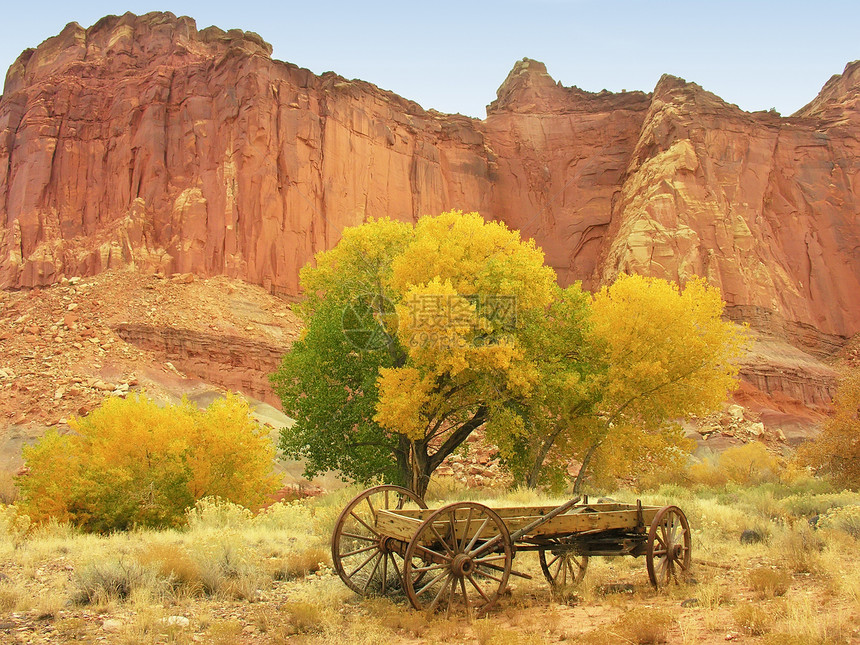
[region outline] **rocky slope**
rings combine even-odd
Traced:
[[[142,272],[240,278],[279,296],[298,297],[298,270],[315,252],[335,245],[344,227],[381,215],[410,220],[452,208],[478,211],[533,236],[564,283],[580,280],[593,289],[624,270],[677,279],[702,274],[722,289],[733,318],[750,322],[767,345],[790,343],[761,354],[745,372],[752,398],[782,396],[826,409],[835,373],[818,360],[840,351],[860,329],[860,61],[826,83],[818,97],[792,117],[742,111],[692,83],[666,75],[652,92],[592,93],[554,83],[541,62],[517,61],[483,121],[435,112],[372,85],[327,73],[321,76],[270,58],[271,47],[254,33],[210,27],[199,31],[192,19],[157,13],[106,17],[87,30],[72,22],[57,36],[22,54],[9,70],[0,102],[0,288],[41,287],[126,266]],[[221,336],[188,338],[146,327],[145,319],[112,331],[164,356],[180,355],[201,374],[219,375],[204,365]],[[265,394],[259,375],[275,357],[264,340],[239,352],[250,357],[241,382],[256,395]]]

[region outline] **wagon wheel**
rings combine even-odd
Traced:
[[[649,577],[653,586],[658,589],[673,581],[677,583],[690,567],[691,559],[691,533],[687,519],[681,509],[675,506],[666,506],[658,511],[649,529],[646,546],[646,563]]]
[[[482,614],[493,606],[504,591],[510,574],[513,556],[512,542],[506,525],[496,512],[485,506],[472,502],[459,502],[444,507],[432,513],[418,528],[406,551],[404,569],[404,584],[407,596],[416,609],[432,612],[444,607],[447,615],[451,613]]]
[[[394,510],[410,505],[426,509],[426,504],[415,494],[407,489],[391,485],[382,485],[367,489],[352,500],[341,513],[336,522],[331,544],[334,567],[340,577],[349,588],[361,595],[384,594],[391,590],[402,588],[403,559],[402,555],[403,543],[381,535],[376,530],[376,514],[379,509]]]
[[[553,546],[544,549],[540,549],[538,553],[540,565],[546,579],[554,587],[561,587],[580,583],[586,572],[588,561],[588,555],[580,555],[568,549],[556,551]],[[551,543],[561,545],[568,545],[563,539],[552,539]]]

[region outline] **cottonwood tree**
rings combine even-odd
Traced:
[[[592,297],[576,285],[560,289],[540,250],[503,225],[457,211],[421,218],[415,226],[381,219],[348,230],[333,250],[318,254],[316,266],[303,269],[300,281],[309,296],[299,310],[306,324],[306,333],[285,357],[273,381],[287,411],[297,423],[281,432],[281,446],[288,456],[305,459],[307,475],[335,469],[347,478],[367,482],[376,479],[400,483],[423,495],[436,467],[482,425],[517,478],[533,487],[546,479],[562,479],[570,459],[582,461],[577,488],[595,461],[602,471],[615,473],[686,457],[689,446],[672,420],[714,409],[734,385],[745,334],[736,326],[721,320],[722,303],[718,291],[695,279],[681,289],[663,280],[626,276]]]
[[[590,470],[607,477],[642,475],[651,470],[681,465],[693,447],[685,438],[677,420],[706,413],[719,407],[736,384],[740,358],[748,341],[745,329],[721,319],[723,304],[719,291],[700,279],[689,280],[683,288],[663,279],[622,275],[615,283],[600,290],[587,305],[581,302],[582,294],[569,293],[566,313],[546,318],[552,328],[537,335],[557,356],[555,364],[547,356],[544,362],[544,387],[526,410],[529,432],[507,447],[511,463],[519,464],[521,480],[533,487],[543,480],[558,480],[572,458],[582,463],[573,488],[578,492]],[[552,344],[570,339],[566,349]]]
[[[523,341],[524,332],[541,319],[552,301],[555,273],[543,264],[543,252],[500,223],[486,222],[479,214],[454,211],[435,217],[422,217],[414,227],[383,219],[347,230],[337,248],[317,255],[317,266],[302,270],[302,286],[311,295],[301,311],[308,332],[285,357],[273,381],[287,412],[297,420],[295,425],[282,431],[281,445],[287,455],[306,459],[308,474],[334,468],[347,477],[367,482],[375,477],[404,484],[422,496],[435,469],[479,427],[506,413],[505,404],[528,397],[541,376],[535,359]],[[341,313],[341,329],[337,328],[338,309]]]

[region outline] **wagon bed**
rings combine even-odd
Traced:
[[[492,508],[473,502],[460,502],[429,510],[422,500],[406,489],[386,485],[368,489],[352,500],[338,518],[332,540],[332,555],[335,568],[346,585],[361,594],[384,594],[404,591],[414,608],[481,613],[492,607],[505,589],[510,575],[532,578],[511,568],[515,554],[524,551],[536,551],[544,576],[553,587],[578,583],[585,574],[589,556],[644,555],[650,580],[657,589],[679,578],[690,566],[691,537],[689,526],[684,513],[676,506],[657,507],[613,502],[589,503],[587,498],[576,498],[558,506],[535,506]]]

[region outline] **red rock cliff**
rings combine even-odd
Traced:
[[[344,227],[383,214],[407,220],[451,208],[479,211],[534,236],[565,283],[578,279],[593,287],[625,270],[679,279],[698,273],[721,287],[734,313],[826,354],[860,329],[860,63],[852,63],[807,106],[789,119],[770,113],[747,113],[684,80],[664,76],[653,93],[590,93],[556,84],[540,62],[518,61],[482,121],[434,112],[372,85],[327,73],[321,76],[270,58],[271,48],[255,33],[196,28],[192,19],[159,13],[106,18],[86,30],[72,22],[57,36],[23,53],[8,72],[0,113],[0,287],[46,285],[65,275],[93,273],[128,264],[143,269],[240,277],[286,295],[298,294],[297,271],[317,251],[335,245]]]

